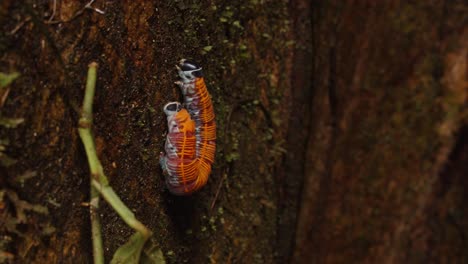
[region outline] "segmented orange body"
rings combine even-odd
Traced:
[[[164,108],[167,117],[169,129],[165,147],[166,155],[161,154],[160,162],[166,177],[166,183],[168,188],[173,194],[182,195],[188,195],[199,189],[205,185],[211,172],[211,167],[214,161],[216,148],[216,131],[215,116],[211,99],[206,87],[201,70],[195,63],[184,60],[182,60],[177,67],[181,81],[176,82],[180,87],[184,96],[184,104],[187,110],[183,109],[179,102],[168,103]]]
[[[166,138],[165,149],[165,154],[161,153],[160,160],[163,171],[166,176],[166,184],[172,193],[182,195],[191,193],[199,188],[198,175],[199,162],[196,156],[196,146],[195,123],[191,118],[187,110],[182,108],[179,102],[172,102],[167,104],[164,108],[167,118],[169,130]]]
[[[197,66],[195,63],[185,60],[181,60],[178,67],[178,71],[181,81],[177,82],[184,96],[184,103],[192,118],[195,122],[196,130],[196,155],[200,162],[199,166],[199,177],[203,179],[206,183],[211,172],[211,165],[213,164],[216,150],[216,130],[215,115],[212,102],[204,80],[201,67]]]

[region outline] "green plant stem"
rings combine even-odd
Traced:
[[[106,176],[104,174],[102,166],[98,158],[95,147],[94,139],[91,130],[91,125],[86,118],[82,117],[80,120],[80,128],[78,129],[80,137],[83,143],[87,156],[91,174],[91,178],[97,180],[104,185],[108,185],[108,181]]]
[[[84,117],[89,120],[90,124],[92,124],[92,120],[93,108],[92,109],[95,91],[95,87],[97,76],[97,63],[93,62],[89,65],[86,86],[84,100],[83,99],[82,116],[80,117]]]
[[[97,64],[92,62],[89,67],[85,93],[81,115],[79,121],[79,126],[78,131],[86,152],[91,174],[91,203],[90,201],[92,230],[94,261],[99,264],[104,263],[102,240],[100,220],[97,211],[99,204],[99,195],[100,193],[103,197],[127,224],[138,232],[140,232],[145,240],[149,238],[153,233],[139,221],[135,217],[133,213],[121,200],[109,185],[96,151],[94,139],[92,132],[92,107],[94,96],[97,71],[96,72]]]
[[[92,176],[90,182],[91,183],[93,177],[101,171],[102,173],[102,166],[100,166],[99,161],[96,164],[97,157],[94,145],[94,141],[91,135],[92,117],[92,106],[95,88],[97,69],[97,64],[92,62],[89,66],[86,87],[82,110],[79,122],[79,134],[85,147]],[[90,183],[90,203],[89,203],[91,223],[94,264],[104,264],[104,257],[103,244],[101,230],[101,223],[98,211],[99,207],[99,192]]]
[[[92,184],[100,193],[103,197],[113,208],[119,215],[124,221],[128,225],[134,229],[139,232],[146,238],[150,237],[152,233],[149,229],[136,219],[132,211],[125,206],[125,205],[113,190],[110,186],[101,185],[98,181],[92,179]]]
[[[94,262],[96,264],[104,264],[103,244],[101,230],[101,226],[100,219],[98,211],[99,207],[99,192],[91,184],[90,188],[91,190],[90,209],[90,213],[92,229],[93,252]]]

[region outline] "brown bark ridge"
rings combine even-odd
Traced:
[[[312,1],[313,59],[314,63],[313,76],[312,128],[308,147],[303,191],[293,263],[463,263],[468,260],[466,239],[468,227],[466,206],[468,186],[465,175],[467,169],[467,62],[468,36],[466,3],[462,1],[430,1],[415,3],[402,1]]]

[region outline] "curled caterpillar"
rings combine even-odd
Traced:
[[[177,66],[179,76],[182,80],[175,83],[179,86],[184,96],[184,103],[186,110],[179,102],[172,102],[165,105],[164,110],[167,116],[168,125],[169,129],[165,146],[165,154],[161,152],[160,163],[166,178],[166,184],[170,192],[177,195],[187,195],[196,191],[205,185],[211,172],[211,166],[214,161],[216,146],[215,142],[216,138],[216,128],[214,111],[210,96],[205,85],[201,69],[197,64],[186,60],[181,60]]]

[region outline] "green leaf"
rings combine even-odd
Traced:
[[[0,115],[0,126],[2,126],[8,128],[14,128],[25,121],[24,120],[23,118],[11,118],[1,117]]]
[[[143,253],[141,257],[141,264],[164,264],[166,263],[162,252],[160,248],[158,247],[153,243],[152,244],[151,240],[145,245]]]
[[[17,72],[9,73],[10,74],[0,72],[0,88],[3,88],[7,86],[13,81],[21,75]]]
[[[138,264],[143,247],[146,241],[146,239],[140,232],[136,232],[135,234],[131,236],[127,243],[118,248],[113,257],[110,263],[113,264]]]

